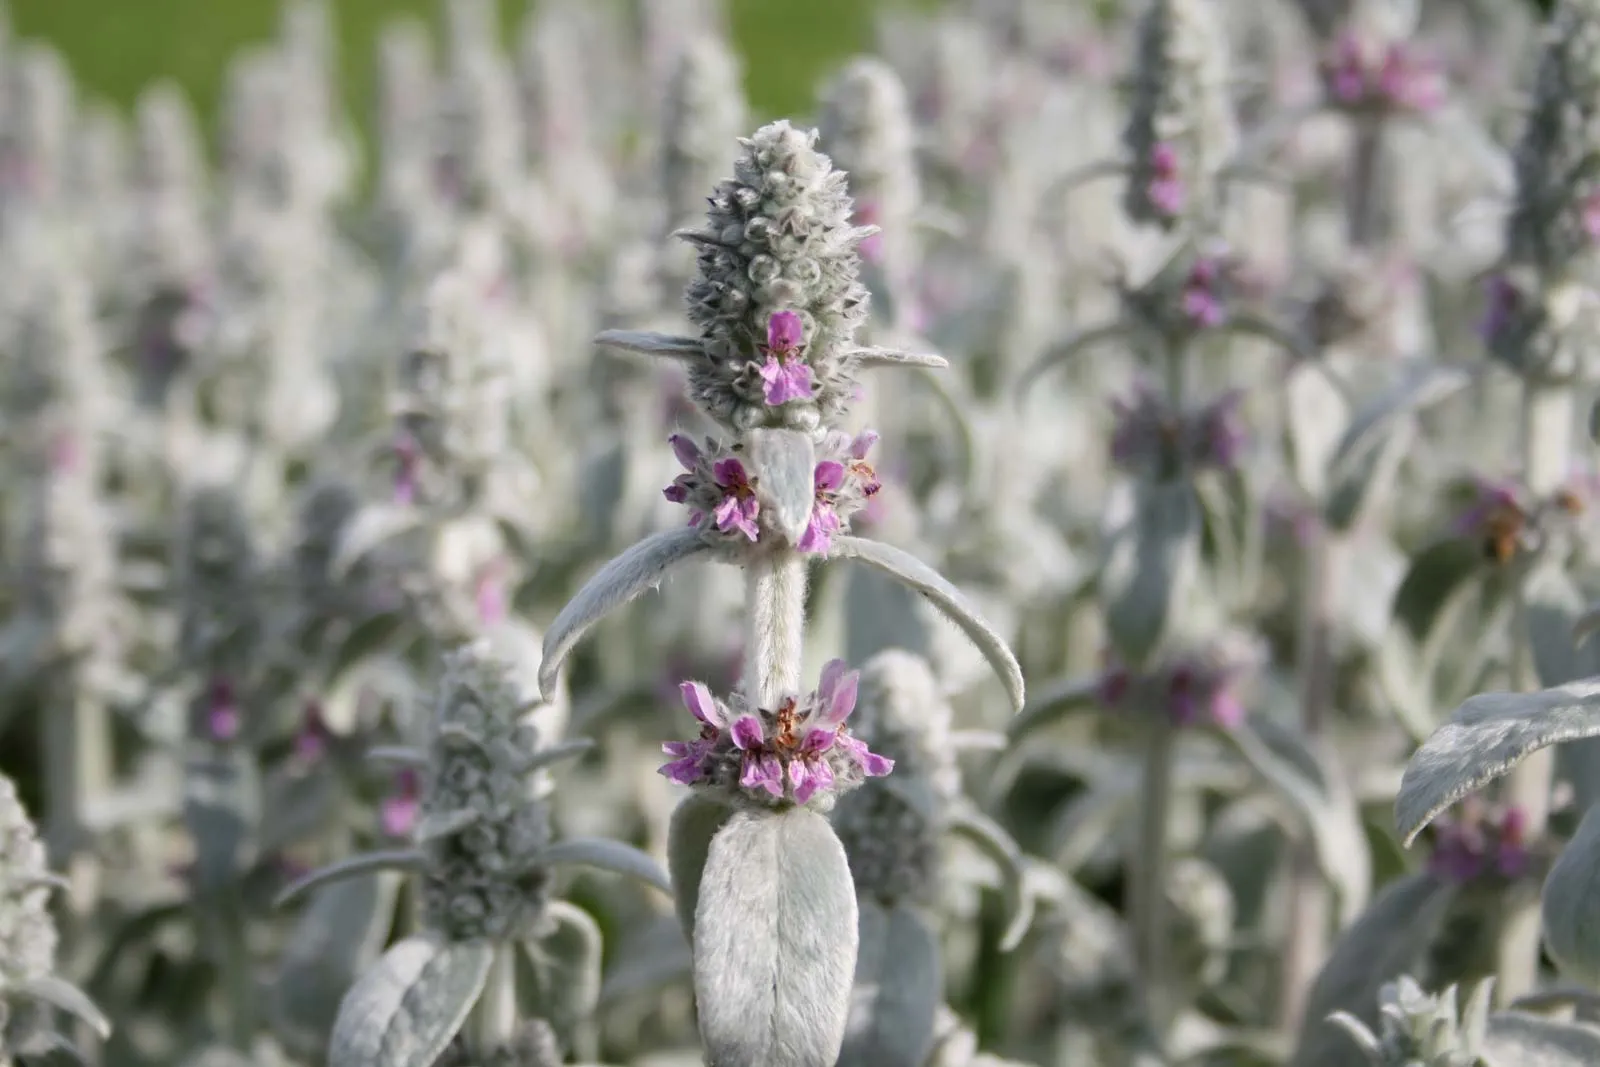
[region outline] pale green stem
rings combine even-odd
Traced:
[[[807,574],[804,556],[785,547],[757,559],[747,566],[746,602],[745,679],[746,696],[755,706],[772,711],[785,697],[799,693],[803,659]]]
[[[1169,1004],[1165,945],[1168,935],[1166,896],[1169,842],[1168,837],[1177,728],[1166,719],[1166,708],[1152,709],[1152,723],[1145,746],[1139,813],[1137,869],[1133,873],[1133,910],[1136,959],[1150,1016],[1159,1033],[1165,1031],[1173,1005]]]
[[[518,1005],[516,979],[516,947],[511,944],[496,945],[495,953],[482,993],[473,1008],[468,1024],[468,1038],[471,1049],[480,1063],[490,1061],[496,1051],[511,1043],[516,1035],[518,1020]]]
[[[46,772],[43,777],[46,794],[46,841],[52,865],[62,870],[87,844],[89,835],[88,812],[97,797],[105,796],[112,786],[110,723],[106,707],[84,691],[81,668],[70,666],[60,669],[48,688],[43,743]]]
[[[1575,399],[1571,389],[1529,383],[1525,386],[1522,419],[1522,443],[1526,488],[1535,500],[1542,500],[1561,487],[1568,475]],[[1541,938],[1539,901],[1535,899],[1516,902],[1501,915],[1495,997],[1505,1005],[1534,989],[1538,981]],[[1503,801],[1522,810],[1529,840],[1537,840],[1545,831],[1549,815],[1555,756],[1555,748],[1547,748],[1520,762],[1507,777]],[[1516,689],[1529,691],[1540,687],[1528,639],[1526,598],[1519,587],[1514,602],[1516,620],[1512,647],[1511,682]]]

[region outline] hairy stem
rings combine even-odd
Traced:
[[[1381,225],[1380,178],[1384,147],[1384,126],[1382,120],[1358,120],[1353,131],[1354,140],[1347,184],[1346,215],[1347,238],[1353,249],[1368,249],[1377,242]]]
[[[1138,840],[1132,904],[1136,959],[1151,1017],[1163,1032],[1168,1016],[1165,943],[1167,936],[1166,900],[1168,837],[1177,729],[1164,718],[1164,709],[1157,709],[1146,743],[1139,809]]]
[[[43,779],[46,792],[46,842],[52,866],[63,869],[86,844],[89,834],[88,813],[95,800],[111,789],[110,723],[105,707],[85,692],[78,668],[65,668],[48,687],[43,743],[46,772]]]
[[[516,978],[516,948],[508,944],[497,945],[484,988],[472,1011],[468,1025],[468,1041],[479,1062],[486,1062],[495,1055],[495,1051],[511,1043],[515,1037],[518,1020]]]
[[[799,692],[803,658],[803,643],[807,573],[804,557],[786,548],[762,557],[747,567],[746,596],[745,686],[747,698],[759,707],[773,710],[784,697]]]
[[[1575,399],[1570,389],[1540,385],[1530,381],[1524,386],[1522,442],[1526,487],[1534,499],[1543,499],[1564,484],[1568,472]],[[1538,979],[1541,939],[1539,902],[1537,898],[1514,901],[1501,917],[1495,997],[1504,1005],[1532,990]],[[1502,800],[1523,810],[1528,839],[1537,840],[1547,827],[1556,750],[1549,747],[1520,762],[1507,778]],[[1516,627],[1512,650],[1511,683],[1518,690],[1536,690],[1540,685],[1528,639],[1526,596],[1519,587],[1515,596]]]

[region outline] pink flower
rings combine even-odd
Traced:
[[[1591,193],[1584,198],[1582,205],[1582,223],[1585,234],[1592,240],[1600,241],[1600,192]]]
[[[236,738],[241,730],[242,717],[232,682],[224,679],[214,679],[208,689],[206,712],[206,726],[211,739],[218,742],[227,742]]]
[[[1487,878],[1514,880],[1526,874],[1531,866],[1532,856],[1526,841],[1526,813],[1516,806],[1497,811],[1490,808],[1478,797],[1470,797],[1462,803],[1459,817],[1440,817],[1433,825],[1433,851],[1429,858],[1428,869],[1436,877],[1459,885]]]
[[[884,248],[884,236],[880,231],[863,239],[858,246],[858,253],[864,261],[875,264],[882,263]],[[864,227],[879,225],[880,210],[875,202],[858,200],[852,221],[855,226]]]
[[[303,715],[301,727],[295,738],[295,751],[297,758],[306,763],[315,762],[323,756],[333,736],[325,721],[320,702],[313,700],[307,702]]]
[[[832,503],[832,494],[842,486],[845,480],[846,468],[841,462],[829,460],[817,463],[814,473],[815,498],[811,516],[805,531],[796,546],[799,551],[825,553],[831,546],[831,537],[842,529],[842,523]]]
[[[685,706],[702,726],[699,738],[685,742],[668,742],[663,745],[663,753],[676,758],[660,768],[659,772],[678,784],[692,785],[704,778],[703,763],[721,736],[724,725],[720,708],[707,687],[701,683],[685,681],[680,684],[679,689]]]
[[[1522,308],[1522,294],[1514,282],[1505,274],[1498,274],[1489,278],[1485,285],[1487,308],[1479,327],[1480,338],[1491,344],[1513,321]]]
[[[408,837],[414,828],[420,812],[421,787],[419,774],[415,768],[403,768],[395,774],[393,791],[383,800],[380,809],[380,825],[386,835],[397,838]]]
[[[785,310],[774,313],[769,319],[767,329],[766,360],[759,372],[765,385],[764,398],[768,405],[777,406],[795,399],[808,399],[812,394],[812,370],[801,358],[804,337],[803,323],[798,314],[792,311]]]
[[[506,566],[504,559],[494,559],[479,570],[475,585],[475,604],[480,624],[494,625],[504,621],[510,611],[507,593]]]
[[[1162,142],[1152,146],[1149,163],[1152,176],[1146,191],[1151,204],[1162,214],[1170,217],[1178,215],[1183,209],[1186,199],[1186,188],[1181,175],[1179,161],[1176,151],[1170,144]]]
[[[1182,308],[1185,315],[1196,325],[1209,328],[1223,324],[1228,319],[1228,312],[1220,293],[1223,277],[1223,264],[1219,259],[1212,257],[1201,257],[1194,264],[1185,282],[1182,294]]]
[[[393,446],[393,452],[396,462],[396,472],[393,493],[394,503],[405,506],[415,503],[419,482],[421,459],[420,450],[414,440],[407,436],[401,436]]]
[[[713,469],[715,482],[723,491],[723,498],[712,513],[717,529],[726,532],[737,529],[752,542],[757,541],[759,534],[757,523],[759,503],[745,468],[739,459],[731,457],[715,462]]]

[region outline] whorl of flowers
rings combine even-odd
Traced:
[[[858,244],[874,231],[854,226],[845,176],[814,148],[816,136],[778,120],[740,142],[745,150],[735,165],[735,176],[718,184],[704,229],[684,236],[698,247],[698,273],[687,292],[689,320],[700,330],[704,356],[689,363],[690,393],[705,412],[728,427],[787,426],[808,429],[838,420],[855,389],[851,344],[867,315],[869,296],[859,277]],[[790,383],[800,381],[791,368],[804,367],[809,390],[786,389],[774,400],[767,374],[778,363]],[[773,326],[778,315],[786,315],[781,328]]]
[[[1514,880],[1528,873],[1532,864],[1532,856],[1525,835],[1526,814],[1518,807],[1492,809],[1477,797],[1464,801],[1458,818],[1440,817],[1433,824],[1433,850],[1427,867],[1436,877],[1458,883],[1469,883],[1484,879]]]
[[[1142,384],[1129,400],[1113,400],[1115,421],[1111,444],[1112,461],[1120,469],[1150,480],[1166,480],[1182,472],[1210,469],[1230,470],[1236,466],[1248,436],[1240,408],[1244,394],[1236,389],[1209,403],[1190,410],[1175,410],[1157,389]]]
[[[850,62],[823,88],[818,115],[820,142],[836,166],[848,175],[849,187],[856,206],[855,221],[860,225],[879,225],[883,231],[861,242],[860,256],[871,263],[892,257],[887,249],[903,247],[910,233],[912,216],[920,201],[915,134],[910,102],[904,83],[888,63],[875,57],[860,57]]]
[[[538,733],[526,716],[527,701],[508,667],[493,657],[486,644],[476,642],[449,654],[436,694],[416,837],[427,858],[422,897],[425,926],[455,940],[512,939],[540,918],[548,891],[549,870],[534,860],[551,839],[550,812],[537,793],[532,760],[538,744]]]
[[[32,1002],[15,998],[12,992],[51,976],[54,969],[58,936],[49,908],[50,882],[45,851],[10,779],[0,775],[0,1064],[10,1064],[12,1054],[30,1050],[34,1041],[47,1035],[48,1015]]]
[[[674,782],[712,790],[737,803],[767,808],[809,804],[827,811],[838,796],[859,786],[866,778],[887,775],[894,767],[893,761],[875,753],[851,733],[846,724],[856,705],[859,677],[842,659],[825,664],[817,689],[807,694],[790,694],[773,709],[753,707],[744,694],[736,692],[724,700],[716,698],[702,682],[686,681],[679,687],[684,704],[700,725],[699,735],[690,741],[665,743],[662,750],[673,759],[660,772]]]
[[[1348,111],[1384,115],[1407,112],[1424,113],[1437,109],[1444,100],[1444,84],[1440,66],[1407,40],[1387,40],[1362,32],[1356,27],[1347,27],[1328,48],[1321,60],[1319,68],[1326,96],[1333,105]]]
[[[927,789],[937,801],[952,801],[960,795],[961,783],[950,738],[952,711],[930,667],[922,657],[899,650],[888,650],[873,657],[862,667],[855,727],[859,737],[895,764],[895,780]],[[854,880],[861,895],[891,905],[902,900],[930,903],[938,889],[937,870],[940,861],[938,811],[914,806],[892,789],[871,783],[841,799],[832,816],[833,827],[845,846]]]
[[[1482,1053],[1478,1045],[1486,1031],[1490,982],[1480,985],[1463,1008],[1458,1010],[1457,989],[1453,985],[1441,995],[1428,994],[1412,977],[1404,976],[1382,987],[1379,996],[1380,1013],[1379,1030],[1375,1033],[1357,1018],[1340,1011],[1329,1020],[1345,1029],[1360,1048],[1371,1067],[1477,1067]]]
[[[1138,287],[1124,285],[1122,291],[1123,314],[1126,320],[1176,343],[1204,331],[1228,325],[1238,307],[1253,302],[1262,288],[1258,273],[1240,255],[1219,244],[1173,260]]]
[[[706,189],[714,188],[725,172],[727,148],[745,128],[747,110],[741,82],[742,73],[739,58],[719,35],[700,35],[683,47],[667,85],[660,162],[662,190],[670,227],[695,225],[704,210]]]
[[[741,456],[742,446],[727,447],[710,438],[699,444],[680,433],[668,439],[685,472],[663,491],[668,500],[687,506],[690,524],[700,528],[711,544],[756,543],[772,532],[764,519],[755,478]],[[813,476],[815,496],[808,524],[795,548],[802,552],[819,553],[829,550],[834,535],[848,532],[850,518],[861,511],[882,486],[866,457],[878,435],[868,430],[854,437],[841,431],[829,431],[818,445]]]
[[[1138,26],[1131,112],[1122,137],[1130,168],[1123,202],[1125,211],[1136,221],[1169,227],[1182,217],[1210,217],[1216,207],[1218,174],[1236,149],[1237,129],[1230,102],[1228,48],[1223,22],[1209,0],[1151,0]]]
[[[1600,228],[1593,206],[1600,189],[1600,177],[1592,163],[1593,148],[1600,140],[1600,3],[1595,0],[1561,0],[1550,22],[1523,133],[1514,153],[1516,195],[1507,230],[1507,262],[1532,265],[1547,282],[1562,280],[1577,259],[1587,259]]]
[[[496,350],[480,326],[487,286],[473,271],[453,270],[438,277],[429,290],[426,315],[420,337],[401,360],[392,411],[398,426],[396,496],[403,502],[434,503],[437,496],[487,474],[507,449],[508,423],[506,369],[495,358]]]
[[[1110,653],[1098,684],[1098,698],[1103,707],[1117,710],[1126,709],[1141,715],[1161,715],[1177,726],[1212,725],[1231,730],[1243,724],[1246,714],[1244,690],[1263,661],[1263,650],[1242,633],[1226,632],[1211,640],[1172,650],[1147,669],[1135,670]]]
[[[1534,500],[1516,481],[1475,478],[1468,485],[1469,501],[1452,522],[1452,532],[1457,536],[1474,540],[1479,544],[1486,560],[1501,565],[1512,562],[1544,543],[1548,537],[1559,529],[1563,520],[1569,523],[1586,512],[1597,488],[1592,479],[1577,477],[1542,500]]]

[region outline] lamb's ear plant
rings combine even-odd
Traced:
[[[845,722],[856,701],[856,675],[841,661],[829,662],[815,690],[801,689],[808,557],[853,559],[885,572],[932,599],[980,645],[1018,707],[1024,697],[1021,672],[999,636],[945,579],[899,549],[848,535],[848,520],[880,486],[866,457],[877,435],[839,430],[859,369],[881,365],[943,365],[939,358],[853,344],[868,309],[856,247],[875,230],[854,225],[844,177],[813,146],[816,138],[780,120],[746,139],[733,177],[717,186],[705,228],[681,234],[698,248],[699,273],[688,289],[689,315],[699,337],[607,331],[599,343],[683,361],[694,401],[728,436],[699,442],[678,434],[671,443],[685,471],[666,492],[690,510],[689,527],[652,536],[601,568],[553,621],[546,638],[540,678],[548,692],[570,650],[593,623],[691,561],[709,559],[744,567],[747,587],[744,678],[737,692],[720,699],[699,683],[684,683],[682,696],[702,731],[694,741],[673,744],[667,774],[734,811],[723,821],[695,816],[710,840],[674,835],[680,915],[693,916],[696,996],[708,1061],[721,1067],[829,1067],[844,1041],[858,942],[855,894],[844,849],[822,816],[838,795],[893,767],[849,734]]]
[[[455,1046],[474,1063],[509,1061],[554,1067],[562,1060],[516,1058],[524,1053],[544,1056],[557,1051],[547,1032],[554,1020],[569,1021],[582,987],[540,981],[533,990],[519,982],[519,956],[527,955],[537,974],[549,962],[544,946],[574,924],[593,928],[573,906],[549,899],[556,869],[574,864],[625,873],[668,891],[669,880],[648,857],[627,845],[603,839],[553,839],[547,790],[538,781],[548,766],[583,753],[588,745],[571,743],[541,748],[526,694],[512,669],[480,642],[459,647],[449,654],[434,699],[427,749],[409,754],[391,750],[386,759],[404,759],[422,771],[420,804],[409,847],[358,855],[300,879],[279,896],[283,904],[314,890],[325,893],[348,881],[390,869],[420,872],[421,929],[393,945],[345,994],[328,1043],[328,1064],[379,1067],[430,1067]],[[598,951],[598,939],[588,938],[589,950]]]
[[[8,1066],[59,1050],[79,1055],[58,1027],[56,1012],[64,1012],[95,1031],[103,1039],[110,1035],[111,1023],[82,991],[56,973],[57,929],[49,910],[49,895],[64,883],[47,868],[45,851],[10,779],[0,775],[0,1064]]]

